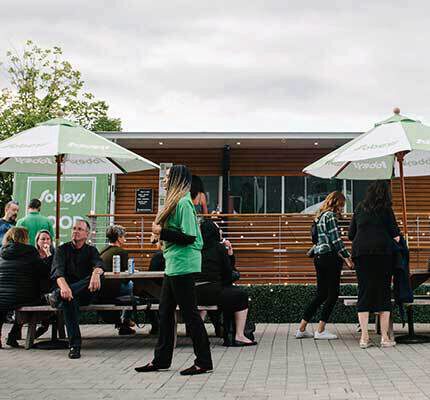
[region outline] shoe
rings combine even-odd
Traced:
[[[257,342],[254,341],[250,342],[245,342],[237,340],[234,340],[232,347],[244,347],[253,346],[257,345]]]
[[[373,343],[369,340],[371,339],[366,339],[368,340],[360,340],[359,345],[361,349],[366,349],[373,346]]]
[[[180,375],[186,376],[197,375],[207,373],[212,371],[212,369],[207,369],[198,367],[195,365],[192,366],[184,370],[180,371]]]
[[[159,368],[151,363],[149,363],[141,367],[136,367],[135,370],[137,372],[154,372],[159,371]]]
[[[320,333],[317,330],[314,334],[314,339],[319,340],[331,340],[338,339],[337,335],[331,333],[325,330],[324,331]]]
[[[20,345],[16,339],[16,338],[8,336],[6,343],[9,346],[15,348],[21,348],[22,346]]]
[[[136,334],[136,331],[128,326],[122,326],[118,329],[118,333],[120,336],[125,335],[132,335]]]
[[[298,329],[295,335],[295,339],[313,338],[314,336],[314,335],[306,330],[302,332],[300,329]]]
[[[58,289],[52,292],[44,295],[44,297],[47,303],[48,304],[53,308],[58,308],[61,302],[61,300]]]
[[[36,329],[35,337],[36,339],[40,337],[46,333],[49,329],[49,325],[45,326],[44,327],[43,325]]]
[[[71,347],[68,355],[69,359],[79,359],[81,356],[80,352],[80,348],[78,347]]]
[[[386,341],[382,340],[381,340],[381,347],[388,348],[388,347],[392,347],[396,346],[396,342],[393,340]]]

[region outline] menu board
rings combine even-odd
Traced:
[[[136,212],[143,212],[152,213],[153,211],[153,190],[149,188],[140,188],[136,189],[136,198],[135,202],[136,206],[135,208]]]

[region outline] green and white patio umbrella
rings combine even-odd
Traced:
[[[11,172],[25,172],[56,175],[57,179],[56,204],[56,240],[58,245],[59,235],[60,201],[60,184],[62,175],[99,174],[120,174],[158,168],[160,167],[151,161],[72,122],[61,118],[56,118],[37,125],[36,127],[23,131],[5,140],[0,142],[0,171]]]
[[[400,110],[395,107],[393,116],[376,124],[374,128],[354,139],[303,169],[305,173],[323,178],[329,178],[363,180],[378,180],[399,177],[401,185],[404,232],[407,237],[406,201],[405,184],[404,178],[408,176],[423,176],[430,175],[430,127],[423,124],[419,121],[400,115]]]

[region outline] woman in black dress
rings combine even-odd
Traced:
[[[392,207],[390,187],[386,181],[377,181],[370,185],[364,199],[357,207],[352,218],[349,230],[349,237],[352,242],[352,255],[356,268],[358,283],[358,299],[357,308],[361,331],[360,347],[365,348],[370,346],[368,330],[368,322],[369,312],[378,312],[380,316],[381,328],[381,347],[393,347],[396,343],[390,340],[388,333],[389,321],[391,309],[391,287],[394,241],[400,241],[400,233]]]

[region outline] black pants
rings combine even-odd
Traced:
[[[63,300],[60,306],[63,310],[65,323],[69,340],[70,347],[81,347],[81,334],[79,324],[80,312],[79,307],[83,305],[87,305],[94,301],[97,296],[97,292],[90,292],[88,288],[90,280],[89,276],[79,281],[71,284],[69,284],[74,298],[70,301]]]
[[[303,318],[306,321],[310,321],[315,314],[318,308],[324,303],[320,319],[322,321],[327,322],[333,310],[339,295],[340,277],[343,261],[337,254],[331,253],[326,254],[315,255],[314,261],[317,277],[317,294],[305,310]]]
[[[160,317],[160,328],[158,342],[154,354],[153,364],[159,368],[169,368],[171,364],[174,349],[175,327],[175,313],[176,307],[178,304],[190,334],[193,344],[194,352],[196,356],[195,365],[202,368],[209,369],[213,368],[208,337],[204,324],[197,309],[195,296],[194,283],[194,279],[192,274],[172,276],[165,276],[163,282],[161,294],[159,311]]]
[[[8,336],[12,339],[17,339],[19,335],[22,325],[15,322],[12,327],[10,331]],[[0,338],[3,324],[6,322],[9,311],[0,311]]]

